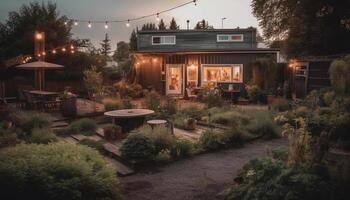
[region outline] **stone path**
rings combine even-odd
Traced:
[[[287,140],[283,138],[267,141],[257,141],[247,144],[243,148],[226,150],[215,153],[210,153],[199,155],[190,159],[179,161],[164,167],[157,169],[152,172],[139,173],[131,176],[118,178],[124,187],[123,194],[125,199],[134,200],[211,200],[216,199],[216,195],[230,185],[233,181],[233,179],[237,172],[248,160],[266,155],[267,149],[273,149],[287,145]]]

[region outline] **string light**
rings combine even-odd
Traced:
[[[73,50],[71,50],[71,53],[74,54],[76,52]]]
[[[53,52],[51,53],[56,54],[57,53],[55,49],[51,51]]]
[[[46,52],[42,52],[42,55],[45,56],[46,54]]]
[[[62,52],[66,52],[66,48],[62,48]]]
[[[64,25],[68,25],[68,22],[66,21],[65,20]]]
[[[133,18],[116,20],[98,21],[90,21],[75,19],[70,19],[76,27],[78,24],[78,22],[84,23],[88,23],[88,28],[92,28],[92,23],[96,23],[94,24],[101,23],[105,23],[104,28],[107,29],[109,28],[109,23],[125,23],[126,27],[130,27],[131,22],[136,21],[142,20],[146,18],[155,17],[156,17],[156,20],[159,21],[161,20],[160,17],[161,14],[166,13],[171,11],[188,5],[191,4],[197,5],[198,1],[199,0],[190,0],[190,1],[183,3],[165,10],[164,10],[154,13],[147,15],[145,15],[138,17]],[[65,24],[67,23],[66,21]]]
[[[70,47],[73,51],[74,47],[72,44]]]

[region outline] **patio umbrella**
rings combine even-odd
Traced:
[[[16,66],[16,68],[28,70],[35,70],[35,81],[39,90],[41,90],[44,88],[45,74],[45,70],[62,69],[64,66],[52,63],[45,62],[41,61],[37,61],[35,62],[34,62],[23,64]]]

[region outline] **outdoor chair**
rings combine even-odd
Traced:
[[[36,99],[28,92],[30,91],[23,91],[24,97],[25,95],[26,108],[29,109],[35,109],[35,110],[43,108],[42,107],[42,101]]]
[[[194,94],[193,93],[192,89],[188,88],[186,88],[187,97],[191,100],[193,100],[197,99],[198,96]]]

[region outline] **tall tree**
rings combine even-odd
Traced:
[[[348,52],[350,49],[350,1],[336,0],[332,1],[328,0],[310,0],[306,1],[294,0],[283,0],[279,1],[271,0],[252,0],[253,14],[258,18],[260,26],[262,27],[265,38],[271,41],[276,40],[285,40],[287,53],[289,57],[309,55],[313,55],[334,54]]]
[[[111,39],[110,41],[109,37],[107,33],[105,35],[105,39],[101,41],[100,45],[101,45],[100,51],[104,56],[108,56],[111,52],[111,43],[110,45]]]
[[[9,13],[7,21],[4,23],[0,23],[0,56],[3,59],[8,59],[23,54],[34,54],[34,44],[33,40],[35,31],[41,31],[45,32],[46,44],[46,49],[54,48],[60,46],[65,45],[71,41],[71,24],[65,25],[68,19],[65,16],[61,16],[57,10],[56,4],[50,2],[46,4],[37,2],[24,5],[18,11]]]
[[[117,43],[117,48],[115,52],[114,51],[113,59],[118,62],[122,62],[128,59],[129,59],[130,55],[130,48],[129,44],[123,41]]]
[[[130,50],[132,51],[136,51],[137,49],[137,34],[135,30],[133,30],[130,37],[130,41],[129,46],[130,44]]]
[[[204,19],[200,21],[196,24],[195,29],[197,30],[201,30],[214,29],[213,26],[209,25],[209,23]]]
[[[172,30],[179,30],[180,28],[177,24],[176,20],[174,19],[176,18],[172,18],[171,23],[170,21],[169,29]]]
[[[167,26],[165,24],[163,19],[161,19],[158,25],[158,29],[161,30],[166,30],[167,28]]]

